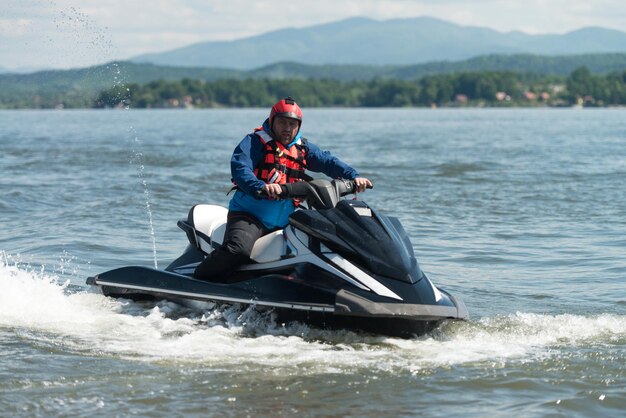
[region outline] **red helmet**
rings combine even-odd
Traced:
[[[303,115],[301,110],[292,97],[288,97],[281,100],[274,104],[271,110],[269,118],[270,128],[273,124],[274,119],[276,116],[280,116],[298,120],[301,125]]]

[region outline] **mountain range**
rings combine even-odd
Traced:
[[[336,22],[302,28],[287,28],[233,41],[215,41],[199,43],[165,52],[141,55],[130,59],[136,63],[150,63],[158,65],[192,67],[216,67],[249,70],[280,62],[292,62],[313,65],[411,65],[436,61],[458,61],[484,55],[499,54],[570,55],[598,53],[626,52],[626,32],[596,27],[588,27],[563,34],[548,34],[534,35],[516,31],[505,33],[482,27],[463,26],[430,17],[420,17],[379,21],[366,18],[352,18]]]
[[[621,73],[626,70],[626,53],[612,53],[558,56],[521,55],[488,55],[455,62],[442,61],[404,66],[332,65],[311,65],[289,62],[276,63],[251,70],[242,70],[219,68],[161,66],[128,62],[117,62],[80,69],[43,71],[27,74],[0,74],[0,108],[37,107],[39,102],[58,103],[64,96],[87,102],[100,91],[133,83],[143,84],[158,80],[180,81],[185,78],[212,81],[228,79],[333,79],[343,81],[365,81],[377,78],[410,80],[433,74],[456,73],[486,71],[511,71],[519,73],[563,77],[569,75],[577,68],[585,66],[594,74]]]

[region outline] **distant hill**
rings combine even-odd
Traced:
[[[443,61],[405,66],[327,65],[319,66],[285,62],[264,66],[249,71],[219,68],[170,67],[127,62],[113,63],[81,69],[45,71],[28,74],[0,74],[0,108],[8,106],[13,107],[35,107],[44,102],[56,103],[60,97],[67,94],[87,104],[98,92],[119,85],[134,83],[143,84],[160,79],[173,81],[185,78],[213,81],[221,79],[268,78],[278,79],[293,78],[321,78],[345,81],[379,78],[411,80],[432,74],[475,71],[511,71],[544,75],[566,76],[579,67],[585,66],[593,73],[600,74],[626,70],[626,53],[616,54],[596,54],[569,56],[503,55],[489,55],[456,62]]]
[[[0,74],[0,109],[3,103],[12,102],[24,102],[26,107],[37,105],[40,100],[54,101],[59,96],[70,93],[73,97],[83,97],[86,102],[90,101],[99,91],[119,85],[131,83],[137,83],[141,84],[160,79],[169,80],[179,80],[185,78],[212,80],[234,77],[240,77],[240,72],[226,69],[157,66],[150,64],[138,64],[127,62],[120,62],[101,65],[82,69],[42,71],[28,74],[20,74],[10,73]]]
[[[15,67],[10,68],[2,67],[0,65],[0,74],[5,74],[9,73],[18,74],[25,74],[37,72],[44,71],[48,70],[50,68],[44,67],[19,67],[15,68]]]
[[[376,77],[385,78],[393,78],[406,80],[419,78],[426,75],[446,73],[481,71],[510,71],[548,75],[566,76],[579,67],[587,67],[592,73],[601,74],[626,70],[626,53],[615,53],[613,54],[595,54],[556,56],[542,56],[526,54],[508,55],[488,55],[455,62],[447,61],[440,61],[421,64],[402,66],[330,65],[319,66],[288,62],[277,63],[242,73],[255,78],[263,77],[268,78],[322,78],[337,79],[342,81],[359,80],[368,80]]]
[[[295,62],[313,65],[411,65],[436,61],[456,61],[493,54],[574,55],[595,53],[626,52],[626,32],[594,27],[585,28],[564,34],[532,35],[517,31],[505,33],[479,27],[462,26],[441,20],[427,17],[380,21],[364,18],[353,18],[337,22],[298,29],[294,28],[283,29],[248,38],[232,41],[204,42],[161,53],[147,54],[132,58],[132,62],[174,66],[219,67],[249,70],[278,62]]]

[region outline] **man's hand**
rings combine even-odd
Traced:
[[[262,189],[268,196],[271,199],[276,199],[282,192],[282,187],[278,184],[272,183],[270,184],[265,184]]]
[[[364,192],[367,187],[372,188],[373,186],[372,182],[369,179],[361,177],[358,177],[354,179],[354,181],[357,187],[357,192],[361,192],[360,193]]]

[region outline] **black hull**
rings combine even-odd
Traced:
[[[389,317],[378,318],[374,317],[344,316],[326,312],[319,312],[296,310],[281,308],[271,308],[276,315],[276,323],[281,324],[290,324],[296,322],[300,322],[319,329],[340,330],[347,330],[401,338],[412,338],[421,336],[432,332],[449,319],[424,320]],[[122,289],[103,285],[102,291],[105,296],[129,299],[135,301],[149,301],[170,300],[174,302],[180,302],[184,299],[165,292],[147,293],[130,289]],[[203,301],[220,302],[202,297],[185,298],[188,299]]]
[[[467,315],[463,304],[450,296],[455,306],[428,306],[412,304],[375,302],[343,289],[312,289],[277,274],[259,277],[256,284],[254,280],[245,281],[238,285],[214,283],[196,280],[179,274],[140,267],[126,267],[101,274],[88,279],[88,283],[100,287],[104,295],[116,298],[125,298],[137,301],[154,300],[171,300],[177,302],[184,300],[192,300],[222,303],[239,303],[246,306],[253,306],[263,309],[271,308],[276,314],[277,323],[290,323],[298,321],[320,329],[343,329],[396,337],[410,338],[426,334],[434,330],[443,322],[450,319],[462,319]],[[264,292],[263,286],[274,289],[285,288],[278,299],[269,299]]]
[[[320,329],[357,331],[378,335],[403,338],[413,338],[425,335],[435,330],[444,322],[449,319],[427,320],[410,319],[393,317],[371,317],[347,316],[324,313],[295,311],[280,309],[275,309],[277,316],[277,322],[286,324],[296,322],[301,322]]]

